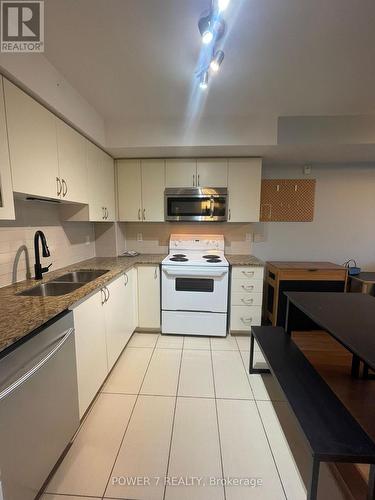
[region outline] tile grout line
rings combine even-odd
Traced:
[[[156,348],[156,345],[157,341],[156,341],[154,346],[152,352],[139,388],[138,395],[137,393],[136,398],[130,415],[122,437],[121,441],[114,460],[113,465],[109,474],[108,479],[103,492],[102,499],[104,499],[106,491],[108,487],[110,480],[112,474],[117,460],[122,446],[129,426],[138,400],[140,395],[141,388],[145,379],[148,370]]]
[[[269,448],[279,479],[282,489],[284,494],[285,500],[289,500],[288,499],[283,482],[281,476],[275,457],[270,443],[268,435],[266,431],[264,423],[258,406],[258,402],[255,398],[255,396],[252,390],[252,389],[249,378],[247,375],[247,368],[246,368],[244,360],[241,354],[241,351],[239,351],[243,366],[245,370],[247,380],[254,397],[254,401],[259,418],[263,429],[264,434],[266,438]]]
[[[175,402],[173,414],[172,424],[170,438],[167,463],[166,472],[166,477],[168,477],[169,470],[172,445],[174,429],[176,412],[177,405],[178,395],[180,380],[182,362],[183,354],[184,350],[185,336],[183,336],[183,340],[180,359],[179,371],[176,391]],[[163,500],[165,500],[167,484],[165,480],[163,495]]]
[[[219,443],[220,461],[221,465],[222,477],[225,484],[224,477],[224,469],[223,460],[222,449],[219,420],[217,404],[216,391],[215,379],[214,370],[213,359],[211,339],[210,340],[210,351],[211,365],[213,381],[214,396],[214,400],[216,416],[217,423],[218,439]],[[223,486],[224,500],[226,500],[226,488],[224,483]]]

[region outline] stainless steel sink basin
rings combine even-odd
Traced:
[[[52,280],[52,282],[79,283],[87,283],[94,280],[108,272],[108,270],[79,270],[72,272],[68,273],[61,276]]]
[[[39,296],[43,297],[50,296],[58,296],[67,294],[72,292],[83,286],[86,283],[76,283],[54,282],[52,281],[47,283],[38,285],[32,288],[23,291],[17,294],[21,296]]]

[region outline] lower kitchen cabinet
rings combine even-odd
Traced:
[[[250,332],[251,327],[261,325],[263,292],[263,279],[264,271],[262,267],[252,267],[246,266],[244,267],[234,267],[232,271],[231,292],[231,305],[230,330],[234,332]]]
[[[160,270],[159,265],[138,266],[138,327],[146,329],[160,329]]]
[[[84,414],[136,328],[136,270],[132,269],[125,274],[121,276],[99,291],[73,308],[74,321],[76,334],[76,350],[79,405],[79,414],[81,419]]]
[[[132,269],[110,284],[107,288],[108,301],[104,304],[106,336],[108,371],[110,371],[127,343],[136,327],[135,308],[135,294],[134,285],[136,271]]]
[[[79,403],[79,416],[82,417],[108,374],[105,317],[103,309],[103,292],[99,291],[92,296],[81,303],[73,309],[75,332],[77,372]]]

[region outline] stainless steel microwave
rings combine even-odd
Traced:
[[[169,188],[165,189],[165,221],[197,221],[211,222],[227,221],[227,213],[228,209],[227,204],[227,188],[203,188],[198,187],[194,188]]]

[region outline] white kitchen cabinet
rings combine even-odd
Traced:
[[[257,158],[248,158],[244,159],[228,159],[228,195],[229,199],[228,216],[228,222],[254,222],[259,221],[260,209],[261,176],[262,160]]]
[[[108,299],[104,305],[106,336],[108,371],[110,371],[129,339],[134,330],[133,325],[133,299],[127,291],[133,283],[129,283],[129,274],[122,276],[106,286]]]
[[[141,164],[140,160],[121,160],[117,162],[118,205],[118,217],[120,221],[124,221],[133,222],[142,220],[142,183]]]
[[[138,327],[142,329],[160,329],[160,274],[159,265],[151,265],[147,266],[138,266]]]
[[[96,222],[111,221],[115,220],[115,198],[114,175],[114,166],[113,159],[89,141],[86,141],[87,147],[88,175],[89,199],[89,221]]]
[[[250,330],[252,326],[257,326],[261,325],[262,308],[264,267],[255,267],[245,266],[243,267],[233,267],[231,277],[231,298],[230,321],[230,330],[233,332],[246,332],[250,334]]]
[[[177,188],[192,187],[196,186],[196,165],[197,163],[195,159],[166,159],[166,188]]]
[[[145,222],[164,222],[164,200],[165,178],[165,160],[141,160],[142,186],[142,217]]]
[[[155,222],[164,222],[164,199],[165,177],[165,164],[164,160],[120,160],[117,164],[117,168],[119,220],[132,222],[136,221]]]
[[[227,159],[197,159],[197,180],[196,185],[201,187],[222,188],[226,188],[228,181],[228,163]]]
[[[20,193],[24,193],[47,198],[59,198],[59,190],[57,179],[59,175],[58,166],[56,122],[56,117],[50,112],[9,81],[4,78],[4,87],[8,134],[10,159],[13,182],[13,190]]]
[[[65,200],[84,204],[88,203],[88,183],[87,160],[87,155],[86,142],[85,138],[61,120],[57,118],[57,140],[58,154],[59,176],[61,184],[61,192],[60,197]]]
[[[3,86],[3,80],[0,76],[0,219],[7,220],[15,219],[14,203],[11,173],[9,157],[8,141],[7,136],[4,99]]]
[[[79,411],[80,417],[82,417],[108,374],[107,355],[105,318],[103,308],[103,301],[104,296],[103,292],[99,291],[73,308],[74,322],[76,334],[75,337],[78,389],[79,399]]]
[[[99,150],[101,166],[102,186],[102,198],[103,204],[105,211],[105,219],[108,223],[108,221],[116,221],[115,190],[115,181],[114,162],[113,158],[104,152]]]

